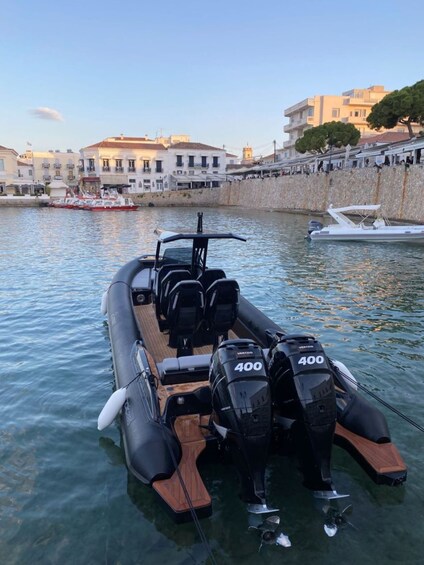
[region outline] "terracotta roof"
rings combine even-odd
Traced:
[[[384,143],[393,143],[401,141],[409,140],[409,134],[406,132],[383,132],[385,133],[368,136],[361,137],[357,145],[360,146],[367,144]]]
[[[120,141],[101,141],[101,142],[82,148],[85,149],[105,148],[118,149],[116,148],[125,149],[142,149],[163,150],[167,148],[162,144],[158,144],[153,142],[149,143],[138,143],[130,142],[132,143],[127,143]]]
[[[192,142],[179,142],[170,146],[170,148],[175,149],[184,149],[201,150],[205,150],[224,151],[224,149],[211,146],[202,143]]]
[[[18,165],[21,166],[32,166],[31,164],[26,161],[23,161],[18,159],[17,162]]]
[[[229,153],[226,153],[226,157],[236,157],[237,159],[237,155]]]

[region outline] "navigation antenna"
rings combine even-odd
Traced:
[[[198,212],[198,220],[197,229],[197,233],[203,233],[203,212]]]

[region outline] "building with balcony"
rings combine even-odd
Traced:
[[[220,186],[226,179],[226,150],[223,148],[218,148],[201,143],[193,142],[180,142],[172,145],[167,149],[168,157],[167,161],[169,173],[170,190],[188,188],[215,187]]]
[[[80,157],[79,153],[73,152],[70,148],[66,151],[54,150],[39,152],[28,150],[23,154],[19,156],[21,161],[32,166],[34,182],[36,184],[47,184],[55,180],[59,180],[63,182],[72,189],[78,185],[78,178],[77,171]]]
[[[284,142],[284,158],[289,159],[298,156],[294,147],[297,139],[303,136],[306,129],[318,126],[330,121],[341,121],[345,123],[352,123],[360,132],[362,136],[379,134],[374,130],[370,129],[366,120],[373,106],[379,102],[392,91],[386,91],[382,85],[373,85],[368,88],[350,90],[338,95],[319,95],[305,99],[284,110],[284,116],[289,118],[289,123],[284,126],[284,132],[289,135],[289,139]],[[396,128],[389,130],[382,128],[381,132],[388,131],[407,132],[407,127],[399,124]]]
[[[111,137],[80,150],[81,157],[79,169],[80,175],[80,185],[83,190],[96,191],[101,187],[115,188],[120,192],[136,193],[155,192],[180,188],[193,188],[203,186],[215,186],[225,179],[226,151],[199,143],[191,143],[188,136],[182,135],[157,138],[153,140],[146,137],[126,137],[122,135],[118,137]]]

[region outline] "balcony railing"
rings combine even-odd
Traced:
[[[184,167],[184,163],[182,161],[180,162],[177,161],[176,163],[176,167],[179,168],[180,168]]]
[[[62,163],[54,163],[54,165],[53,165],[55,169],[60,169],[62,165],[60,164]]]
[[[102,166],[102,171],[105,172],[110,172],[110,167],[108,166],[104,166],[103,168]]]
[[[207,163],[204,164],[200,163],[192,163],[188,165],[190,166],[188,167],[198,169],[204,169],[209,168],[209,164]]]
[[[70,169],[72,169],[76,166],[73,164],[67,164],[67,168]]]
[[[150,174],[151,172],[151,168],[145,167],[143,169],[143,173],[147,173]]]
[[[120,173],[122,173],[124,171],[123,167],[115,167],[115,172]]]
[[[45,168],[50,168],[50,163],[42,163],[42,167]]]
[[[129,173],[133,173],[136,172],[136,168],[134,167],[128,167],[128,171]]]
[[[54,180],[62,180],[62,175],[54,175]]]
[[[163,173],[163,168],[157,168],[155,171],[155,173]]]
[[[47,174],[43,175],[43,180],[49,181],[51,180],[51,176],[49,175],[45,175]]]
[[[93,166],[89,166],[88,168],[87,166],[87,171],[91,172],[95,171],[95,167]]]
[[[79,165],[78,168],[78,169],[80,172],[84,172],[85,168],[83,165]]]

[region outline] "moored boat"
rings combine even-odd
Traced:
[[[337,222],[324,227],[320,221],[310,220],[308,228],[308,238],[314,241],[355,241],[378,242],[415,242],[424,243],[424,225],[389,225],[384,219],[380,217],[371,222],[367,222],[368,216],[361,216],[360,220],[356,221],[349,218],[346,214],[359,214],[375,212],[379,210],[382,205],[379,204],[375,205],[363,205],[349,206],[337,208],[329,207],[327,211],[330,216]]]
[[[134,211],[138,210],[139,206],[135,204],[131,198],[122,196],[121,195],[112,199],[108,198],[94,199],[86,203],[82,207],[82,209],[92,211]]]
[[[126,461],[129,471],[142,482],[151,485],[177,521],[208,515],[212,512],[212,501],[197,468],[196,461],[201,454],[232,459],[240,477],[241,496],[251,514],[276,514],[268,499],[265,478],[270,453],[296,453],[301,462],[305,484],[318,499],[329,501],[340,499],[332,476],[331,459],[334,443],[348,450],[377,484],[398,485],[406,480],[406,467],[391,438],[384,415],[359,394],[355,379],[343,363],[329,358],[319,341],[311,335],[288,334],[241,295],[238,283],[221,270],[207,266],[208,246],[223,240],[243,242],[244,238],[232,233],[207,233],[203,231],[203,218],[199,213],[197,230],[190,233],[161,231],[159,235],[155,254],[142,256],[129,262],[117,272],[102,302],[102,309],[108,316],[116,389],[99,416],[98,429],[106,427],[119,412]]]

